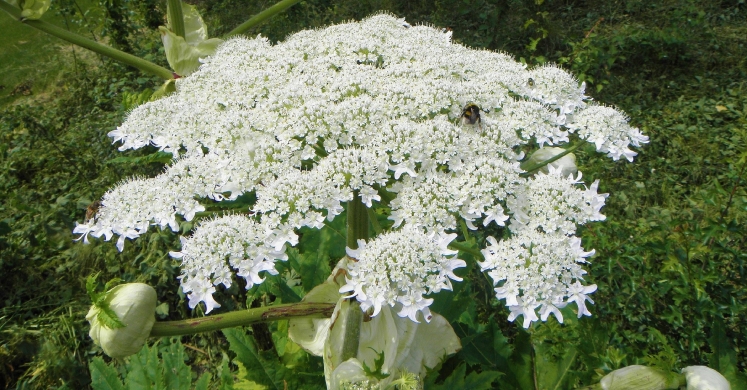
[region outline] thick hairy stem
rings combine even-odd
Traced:
[[[35,28],[61,39],[90,50],[136,68],[144,72],[152,74],[167,80],[173,78],[173,74],[170,70],[133,55],[124,52],[98,43],[66,30],[40,20],[21,20],[21,11],[12,5],[4,1],[0,0],[0,9],[8,13],[14,18],[27,25]]]
[[[218,330],[226,328],[241,326],[248,326],[256,323],[301,318],[321,318],[330,317],[334,309],[335,304],[325,303],[315,303],[304,302],[300,303],[276,305],[207,316],[193,319],[176,321],[160,321],[155,323],[149,337],[160,337],[186,335]]]
[[[180,37],[185,38],[186,33],[185,28],[181,0],[168,0],[167,7],[168,17],[170,26],[169,27],[174,34]]]
[[[354,191],[352,200],[347,205],[347,246],[352,249],[357,249],[358,245],[357,240],[361,239],[366,240],[369,238],[369,225],[368,212],[366,207],[361,201],[358,191]],[[357,356],[360,334],[360,329],[363,318],[363,312],[361,311],[359,303],[355,300],[351,298],[350,307],[345,318],[346,326],[341,354],[342,362]]]

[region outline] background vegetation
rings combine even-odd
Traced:
[[[363,17],[383,9],[417,23],[427,23],[452,30],[454,39],[468,46],[507,51],[531,66],[555,61],[587,82],[587,92],[598,102],[620,106],[651,139],[633,163],[613,163],[588,149],[577,154],[586,182],[601,178],[601,191],[611,194],[603,211],[609,219],[584,228],[584,248],[596,248],[588,280],[598,285],[592,317],[559,325],[554,319],[525,331],[506,321],[507,310],[494,302],[491,285],[474,269],[454,293],[440,296],[432,309],[445,315],[462,339],[463,351],[448,359],[428,381],[429,388],[490,387],[510,388],[541,388],[527,366],[545,376],[563,373],[547,381],[562,389],[593,383],[610,370],[633,364],[657,365],[669,371],[696,364],[720,369],[736,389],[747,388],[738,374],[747,372],[747,191],[747,6],[744,0],[703,1],[687,0],[409,0],[311,0],[301,2],[255,31],[277,42],[295,31]],[[0,43],[0,270],[0,385],[4,388],[88,388],[100,375],[140,376],[134,359],[126,365],[108,361],[87,336],[85,277],[100,271],[102,281],[113,277],[148,283],[157,289],[159,300],[158,319],[180,319],[203,314],[189,311],[177,284],[178,266],[167,254],[178,242],[172,233],[153,231],[118,253],[112,243],[74,244],[71,230],[111,185],[134,174],[151,175],[159,172],[163,163],[120,158],[144,156],[154,151],[119,153],[105,134],[120,124],[127,110],[158,86],[158,80],[40,33],[0,13],[0,29],[6,38]],[[247,355],[262,329],[211,333],[158,342],[137,357],[169,369],[179,387],[228,388],[248,379],[267,384],[283,383],[253,376],[252,365],[273,366],[282,378],[282,367],[295,367],[289,387],[310,388],[319,385],[321,360],[304,355],[283,337],[284,323],[271,324],[273,350]],[[99,0],[93,1],[57,0],[44,19],[163,65],[165,61],[156,27],[163,23],[164,1]],[[292,282],[303,266],[328,267],[337,259],[304,259],[259,288],[245,292],[239,285],[225,292],[226,310],[267,303],[279,297],[289,303],[320,281]],[[195,2],[210,25],[211,36],[219,36],[273,2],[267,1],[212,0]]]

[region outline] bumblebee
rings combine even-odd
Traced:
[[[473,103],[468,103],[462,110],[461,118],[464,123],[468,123],[472,125],[476,124],[480,125],[481,120],[480,113],[480,107]]]
[[[85,222],[89,222],[96,214],[100,208],[101,204],[100,200],[96,200],[90,205],[86,208]]]

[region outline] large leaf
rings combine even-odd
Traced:
[[[117,372],[114,367],[106,364],[101,357],[94,357],[89,364],[89,368],[92,382],[91,385],[94,390],[124,390],[124,387],[118,376]]]
[[[331,272],[331,268],[329,264],[330,260],[329,255],[324,252],[314,252],[299,254],[295,252],[288,251],[289,259],[292,268],[300,275],[303,289],[307,292],[314,287],[324,282]]]
[[[249,380],[261,385],[265,386],[270,389],[286,389],[287,383],[284,379],[290,378],[293,374],[284,366],[276,360],[265,358],[259,353],[251,339],[243,328],[231,328],[229,329],[224,329],[223,333],[229,342],[229,349],[237,354],[234,360],[240,362],[246,371],[243,379]]]
[[[514,342],[514,350],[509,363],[510,370],[506,378],[510,383],[514,384],[516,389],[536,389],[534,378],[535,374],[535,367],[533,363],[533,348],[531,342],[531,338],[530,334],[522,329],[520,329]]]
[[[577,351],[575,347],[569,347],[561,357],[557,357],[551,356],[549,343],[539,343],[534,346],[535,356],[534,363],[537,376],[537,384],[540,389],[554,390],[570,388],[566,384],[568,377],[567,375],[577,356]]]
[[[126,367],[127,371],[125,383],[127,388],[132,390],[143,389],[155,389],[159,390],[165,388],[162,370],[161,370],[157,347],[148,348],[146,345],[135,355],[131,357]]]
[[[471,365],[476,364],[480,365],[485,369],[494,369],[505,372],[509,371],[509,364],[508,360],[513,351],[512,346],[508,344],[508,340],[504,337],[494,320],[490,319],[486,325],[477,323],[474,302],[467,306],[459,320],[453,323],[453,327],[462,344],[462,349],[458,355],[467,363]]]
[[[714,352],[710,355],[709,362],[709,367],[719,372],[730,382],[733,389],[747,389],[747,378],[738,371],[737,364],[736,352],[729,341],[727,337],[723,318],[719,316],[714,316],[710,339],[709,339],[711,350]]]
[[[425,390],[449,390],[456,389],[485,390],[494,388],[493,382],[503,374],[496,371],[484,371],[480,373],[472,372],[465,377],[466,369],[466,364],[462,363],[456,368],[448,378],[446,378],[442,384],[436,384],[432,382],[425,382]],[[434,379],[436,376],[432,376]]]
[[[164,352],[162,351],[163,366],[166,389],[174,389],[189,388],[191,383],[191,369],[185,364],[186,356],[183,345],[180,343],[171,343]]]

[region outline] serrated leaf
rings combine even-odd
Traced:
[[[238,361],[243,365],[246,370],[246,374],[240,379],[245,379],[267,387],[273,389],[285,389],[288,382],[283,380],[292,376],[286,367],[282,365],[278,362],[263,358],[258,352],[253,342],[245,332],[244,328],[230,328],[222,331],[229,342],[229,349],[237,354],[234,362]]]
[[[384,363],[385,358],[384,351],[379,352],[376,352],[376,358],[374,358],[374,362],[373,367],[369,367],[365,362],[362,362],[363,369],[367,377],[372,377],[380,380],[388,377],[390,374],[385,374],[380,371]]]
[[[124,328],[125,324],[120,320],[115,312],[104,302],[100,303],[102,304],[97,304],[100,310],[97,316],[98,321],[104,326],[110,329]]]
[[[96,292],[96,287],[97,283],[96,280],[99,274],[100,273],[96,273],[96,274],[88,276],[86,280],[86,289],[87,293],[93,304],[94,304],[98,301],[101,294]]]
[[[186,357],[183,345],[179,342],[172,342],[165,351],[162,351],[162,357],[164,370],[165,384],[165,389],[176,389],[189,388],[191,383],[191,370],[185,363]]]
[[[569,387],[564,385],[568,378],[567,375],[576,358],[577,354],[575,347],[569,347],[565,352],[562,357],[554,358],[550,353],[550,348],[547,343],[539,343],[535,345],[535,357],[534,361],[537,374],[537,383],[540,389],[554,390],[563,389]]]
[[[326,224],[323,228],[319,229],[304,228],[300,230],[301,236],[298,246],[300,253],[324,253],[333,259],[338,259],[345,256],[346,239],[345,235],[346,231],[344,213],[332,221]]]
[[[107,291],[111,290],[112,288],[121,283],[122,279],[120,278],[114,277],[116,278],[113,278],[106,283],[104,290]]]
[[[462,349],[459,354],[467,364],[478,364],[487,369],[493,369],[505,372],[509,371],[509,364],[508,360],[514,350],[493,320],[489,320],[486,325],[480,324],[475,320],[474,305],[470,305],[460,318],[454,329],[461,341],[462,345]]]
[[[208,387],[210,382],[211,376],[209,373],[204,373],[195,383],[194,390],[208,390]]]
[[[733,388],[746,388],[741,386],[747,385],[747,378],[738,371],[736,352],[729,341],[726,335],[724,321],[721,316],[714,316],[713,325],[711,331],[711,336],[709,339],[710,347],[713,352],[709,358],[709,367],[721,373],[731,384]]]
[[[534,377],[535,368],[532,362],[532,347],[530,334],[521,328],[514,341],[514,350],[509,362],[509,372],[506,372],[507,376],[506,379],[516,386],[517,389],[531,389],[535,388]]]
[[[120,380],[114,367],[105,364],[101,357],[94,357],[89,364],[89,369],[91,376],[91,385],[94,390],[124,390],[124,386]]]
[[[126,366],[127,373],[125,379],[126,388],[129,390],[148,389],[159,390],[164,389],[163,372],[158,357],[158,352],[156,347],[149,348],[145,345],[138,353],[130,358]]]
[[[234,390],[234,377],[230,370],[229,364],[229,360],[228,356],[224,352],[221,366],[219,372],[219,379],[220,381],[219,390]]]
[[[331,272],[331,268],[329,264],[330,257],[325,252],[313,252],[300,255],[299,262],[300,269],[299,273],[301,277],[302,286],[307,293],[309,291],[314,287],[324,282]]]
[[[466,369],[466,364],[461,363],[452,373],[449,377],[446,378],[442,384],[437,384],[430,382],[425,383],[425,390],[447,390],[458,389],[485,390],[494,389],[493,382],[500,377],[503,373],[495,371],[484,371],[480,373],[472,372],[465,377]]]

